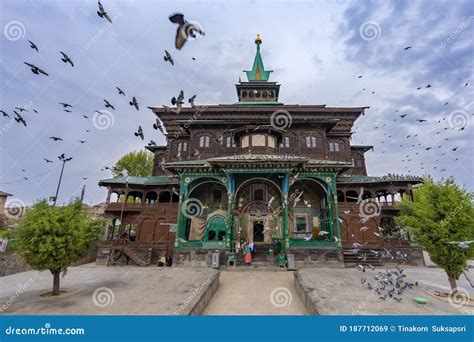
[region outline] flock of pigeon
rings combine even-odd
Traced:
[[[183,14],[179,13],[175,13],[168,17],[171,22],[178,25],[175,40],[175,46],[177,50],[181,49],[189,38],[195,38],[199,35],[205,34],[198,24],[186,21]],[[26,127],[28,126],[28,117],[24,114],[31,110],[35,113],[39,113],[37,109],[32,109],[26,106],[22,107],[14,107],[13,114],[1,109],[0,112],[4,118],[11,118],[12,116],[17,123]],[[182,90],[178,96],[171,98],[171,104],[177,108],[163,106],[168,112],[181,113],[184,102],[184,94]],[[50,76],[50,74],[43,68],[28,61],[23,63],[30,69],[33,74],[38,75]],[[97,15],[112,23],[111,17],[99,0],[98,5]],[[63,51],[59,51],[61,61],[73,67],[75,66],[73,58]],[[74,109],[74,105],[64,102],[60,102],[59,105],[65,113],[72,113]],[[130,96],[129,105],[139,111],[140,105],[136,96]],[[163,125],[158,118],[152,127],[156,130],[160,130],[161,133],[165,133]],[[144,141],[145,135],[142,126],[139,126],[134,135]],[[173,58],[169,52],[165,49],[164,61],[170,63],[173,67],[174,63]],[[108,99],[103,99],[105,108],[115,111],[115,105]],[[40,48],[38,44],[28,39],[30,47],[38,53],[40,53]],[[115,86],[117,94],[125,97],[126,93],[121,87]],[[195,105],[196,94],[189,98],[188,102],[193,108]],[[59,142],[63,141],[63,137],[51,136],[48,138],[55,142]],[[104,114],[103,110],[95,110],[94,114],[100,116]],[[66,160],[64,153],[57,157],[61,161]],[[149,146],[157,146],[156,142],[150,139]],[[46,163],[53,163],[53,159],[43,158]],[[115,171],[111,167],[105,166],[102,171],[106,170]],[[81,114],[85,119],[89,119],[89,115]],[[77,140],[81,144],[86,143],[86,140]],[[29,177],[23,177],[24,180],[29,180]],[[192,60],[197,60],[193,56]],[[86,130],[87,134],[91,130]],[[22,172],[27,172],[23,168]]]
[[[450,99],[445,99],[444,104],[446,111],[441,119],[426,119],[418,117],[410,109],[404,110],[396,109],[393,114],[392,122],[419,124],[419,131],[425,133],[432,133],[427,144],[420,142],[421,134],[407,134],[405,138],[406,142],[399,144],[394,144],[393,141],[398,137],[399,129],[395,130],[390,123],[385,123],[381,124],[372,118],[370,123],[367,127],[365,122],[359,122],[363,127],[363,131],[371,130],[383,133],[384,139],[379,142],[381,147],[381,155],[386,153],[385,146],[389,146],[392,153],[395,152],[397,147],[402,151],[407,152],[401,161],[405,164],[404,169],[409,174],[413,172],[410,162],[415,161],[420,165],[420,169],[427,173],[429,171],[434,172],[438,171],[444,174],[449,170],[445,168],[439,168],[439,163],[442,157],[447,156],[459,150],[459,146],[455,146],[447,147],[452,137],[448,134],[454,131],[459,133],[465,130],[469,124],[473,119],[474,113],[470,114],[470,118],[465,114],[450,107],[451,102]],[[436,157],[434,163],[430,162],[431,171],[423,161],[419,163],[421,157],[433,152]],[[417,92],[435,87],[429,83],[416,88]],[[464,81],[459,86],[466,89],[469,85],[469,81]],[[461,159],[456,154],[451,161],[457,162]],[[403,49],[405,51],[413,49],[413,46],[408,46]],[[453,118],[449,115],[459,115],[459,118]],[[356,77],[361,80],[364,75],[360,75]],[[367,88],[362,88],[362,92],[367,91]],[[356,126],[353,133],[356,133],[358,127]],[[375,90],[370,93],[375,94]],[[398,125],[399,128],[404,126]]]

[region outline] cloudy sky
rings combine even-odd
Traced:
[[[55,194],[61,166],[56,157],[62,153],[74,158],[66,166],[58,202],[64,202],[79,194],[85,183],[87,204],[105,200],[105,190],[97,185],[100,179],[110,178],[110,173],[101,168],[113,165],[120,156],[130,151],[142,149],[145,143],[133,135],[139,124],[144,127],[145,141],[153,140],[164,145],[164,136],[152,128],[154,116],[146,106],[161,106],[182,89],[188,95],[197,94],[197,104],[235,103],[236,99],[234,84],[252,64],[255,51],[254,39],[257,32],[263,37],[262,52],[266,68],[275,70],[270,79],[282,84],[279,100],[287,104],[325,104],[329,106],[371,106],[357,122],[352,143],[374,145],[375,149],[366,153],[369,175],[379,175],[390,173],[421,175],[429,174],[438,179],[452,176],[461,184],[473,192],[474,91],[473,69],[474,53],[474,7],[471,1],[218,1],[184,1],[102,0],[103,5],[113,20],[113,25],[97,15],[97,1],[2,0],[0,4],[0,50],[0,106],[11,118],[0,116],[0,190],[15,194],[14,199],[28,204]],[[188,20],[198,22],[207,33],[204,37],[187,43],[180,52],[174,48],[175,26],[168,21],[168,14],[182,11]],[[14,107],[26,107],[27,128],[13,120]],[[117,109],[94,121],[94,111],[105,109],[103,99],[109,100]],[[49,77],[33,74],[23,62],[33,63],[49,73]],[[162,60],[165,49],[171,52],[175,61],[174,67]],[[66,53],[73,59],[74,67],[61,61],[60,50]],[[141,105],[138,112],[128,104],[133,95]],[[72,113],[63,112],[59,102],[73,104]],[[39,53],[29,47],[28,39],[38,44]],[[116,93],[116,85],[125,90],[125,97]],[[53,142],[49,136],[61,137],[63,141]],[[46,164],[43,157],[55,162]],[[428,120],[420,124],[417,119]]]

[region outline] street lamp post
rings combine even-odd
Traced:
[[[72,157],[66,158],[64,158],[64,154],[59,157],[58,157],[63,163],[57,188],[55,198],[54,196],[54,201],[53,206],[57,205],[56,204],[59,191],[62,178],[64,169],[65,163],[73,159]]]

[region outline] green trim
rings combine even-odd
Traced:
[[[109,179],[100,180],[98,185],[119,184],[140,185],[161,185],[178,184],[178,180],[164,176],[139,177],[128,177],[128,182],[126,177],[120,176]]]
[[[270,74],[273,71],[265,70],[262,57],[261,56],[260,51],[260,47],[261,41],[257,42],[256,40],[257,49],[252,69],[253,70],[245,71],[247,76],[248,81],[268,81]]]

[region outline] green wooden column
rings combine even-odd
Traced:
[[[288,217],[288,201],[289,179],[289,174],[286,174],[283,179],[282,184],[282,196],[281,200],[282,206],[282,234],[283,232],[282,240],[281,249],[280,253],[282,254],[286,253],[286,249],[289,248],[289,240]]]
[[[332,180],[333,198],[334,214],[333,220],[336,230],[335,228],[335,233],[338,239],[338,246],[342,246],[341,239],[340,225],[339,218],[339,211],[337,197],[337,195],[336,174],[334,174],[332,178]]]
[[[228,213],[227,217],[228,231],[226,241],[226,248],[230,248],[232,252],[235,248],[235,233],[234,220],[235,194],[235,179],[233,174],[227,174],[227,183],[228,205]]]
[[[180,239],[184,236],[185,232],[183,226],[183,222],[185,228],[185,218],[182,213],[183,203],[184,202],[186,201],[187,197],[188,188],[184,181],[184,176],[181,176],[180,183],[179,197],[178,210],[177,225],[175,242],[174,246],[179,248],[179,243]]]

